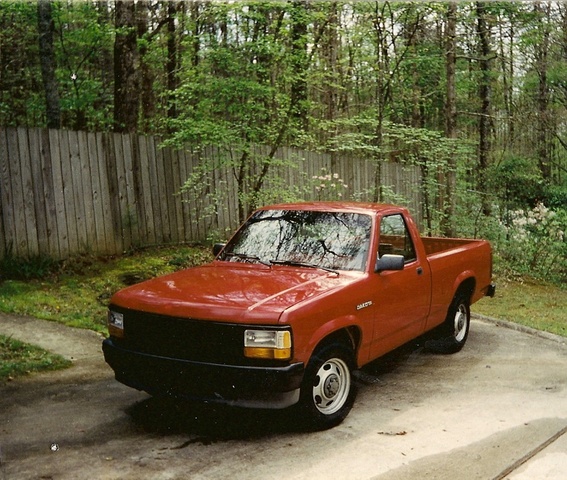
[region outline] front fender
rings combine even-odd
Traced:
[[[343,331],[350,337],[353,342],[358,366],[362,365],[360,356],[362,351],[361,344],[365,333],[354,315],[348,315],[336,318],[321,325],[312,333],[304,348],[305,364],[307,364],[311,356],[317,347],[326,339],[339,332]]]

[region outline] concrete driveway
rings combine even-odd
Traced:
[[[409,345],[358,372],[359,395],[352,411],[343,424],[326,432],[310,433],[294,431],[285,412],[264,412],[217,408],[160,401],[117,383],[102,359],[99,335],[37,320],[0,315],[0,332],[45,346],[73,358],[76,366],[65,371],[38,375],[0,385],[0,480],[25,479],[282,479],[463,479],[567,479],[567,339],[546,335],[475,317],[467,345],[459,354],[448,356],[430,354],[419,344]]]

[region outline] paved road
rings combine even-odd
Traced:
[[[567,349],[564,339],[515,330],[478,318],[473,321],[468,343],[460,354],[449,356],[431,355],[418,345],[411,345],[365,368],[358,376],[359,396],[349,417],[340,426],[325,432],[309,433],[293,431],[285,414],[162,403],[114,381],[100,354],[100,337],[90,332],[78,331],[31,319],[0,316],[0,331],[55,349],[73,359],[76,366],[63,372],[37,375],[0,386],[0,480],[27,479],[233,479],[260,480],[285,478],[290,480],[335,478],[359,480],[452,479],[564,480],[567,476]]]

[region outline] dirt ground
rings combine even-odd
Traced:
[[[335,478],[358,480],[434,478],[439,479],[567,479],[567,348],[564,338],[502,327],[497,323],[474,319],[468,344],[458,355],[448,356],[428,354],[419,344],[412,344],[367,367],[356,375],[359,393],[355,406],[343,424],[326,432],[306,433],[290,427],[288,413],[232,409],[157,400],[116,382],[101,356],[101,335],[35,319],[0,315],[0,332],[43,347],[72,359],[74,366],[66,370],[30,376],[0,385],[0,480],[29,479],[232,479],[262,480],[284,478],[293,480]]]

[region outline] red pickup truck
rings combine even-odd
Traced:
[[[460,350],[469,336],[470,305],[484,296],[494,296],[495,287],[491,282],[492,256],[488,241],[421,237],[407,210],[393,205],[328,202],[271,205],[254,212],[227,243],[214,245],[215,261],[125,288],[112,297],[108,315],[109,337],[103,343],[104,356],[119,382],[155,395],[167,395],[249,407],[297,409],[298,417],[312,429],[325,429],[340,423],[352,408],[356,391],[351,372],[428,331],[434,348],[449,354]]]

